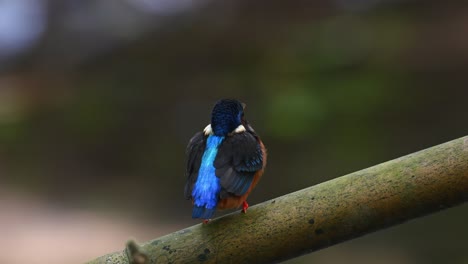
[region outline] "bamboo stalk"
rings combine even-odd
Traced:
[[[396,225],[411,219],[461,204],[468,200],[468,137],[463,137],[437,146],[334,179],[263,203],[249,208],[247,214],[234,213],[214,220],[206,225],[199,224],[156,239],[143,244],[136,255],[145,254],[150,263],[272,263],[296,257],[305,254],[391,226]],[[126,250],[103,256],[88,263],[137,263]]]

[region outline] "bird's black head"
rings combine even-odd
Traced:
[[[215,135],[221,136],[225,136],[235,130],[238,126],[242,124],[244,115],[244,110],[245,104],[242,103],[236,100],[228,99],[222,99],[216,103],[212,111],[211,122],[211,127]]]

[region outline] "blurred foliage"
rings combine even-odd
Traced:
[[[251,198],[253,204],[412,152],[465,135],[468,130],[466,103],[468,78],[468,42],[466,38],[468,6],[461,2],[444,3],[436,1],[394,1],[353,9],[338,1],[301,2],[278,5],[265,5],[241,1],[237,3],[211,4],[196,12],[167,18],[156,28],[124,44],[71,63],[67,57],[52,52],[57,48],[73,57],[87,52],[64,45],[71,42],[58,37],[54,27],[45,35],[41,45],[0,76],[0,87],[7,89],[0,93],[0,165],[1,181],[41,195],[58,205],[96,210],[112,210],[135,214],[151,221],[190,223],[190,202],[183,200],[184,168],[184,149],[190,137],[209,123],[211,107],[218,98],[233,97],[248,103],[246,116],[263,139],[269,151],[269,163],[265,176]],[[450,248],[440,248],[441,254],[449,254],[455,264],[466,258],[464,242],[453,240]],[[424,223],[420,222],[421,230],[388,231],[406,239],[424,231]],[[427,256],[417,254],[409,258],[424,264]],[[457,218],[466,219],[466,211],[458,211]],[[401,247],[414,247],[409,241]],[[437,216],[447,223],[453,220]]]

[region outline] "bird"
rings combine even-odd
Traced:
[[[192,218],[202,218],[204,223],[208,223],[218,209],[227,209],[238,208],[242,205],[242,213],[246,213],[249,206],[246,199],[257,184],[264,172],[267,160],[267,151],[262,141],[244,116],[246,104],[234,99],[221,99],[215,103],[211,113],[211,122],[203,130],[198,132],[190,139],[186,151],[187,159],[185,175],[187,179],[184,190],[185,199],[192,201]]]

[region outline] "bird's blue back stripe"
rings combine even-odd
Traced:
[[[207,139],[205,151],[202,157],[202,160],[195,185],[192,191],[192,196],[194,200],[194,210],[193,215],[197,217],[205,218],[203,217],[210,214],[210,212],[198,212],[195,207],[200,207],[205,208],[209,211],[213,209],[213,214],[218,202],[218,194],[221,189],[219,179],[215,174],[214,161],[218,151],[218,147],[225,138],[221,136],[211,135]]]

